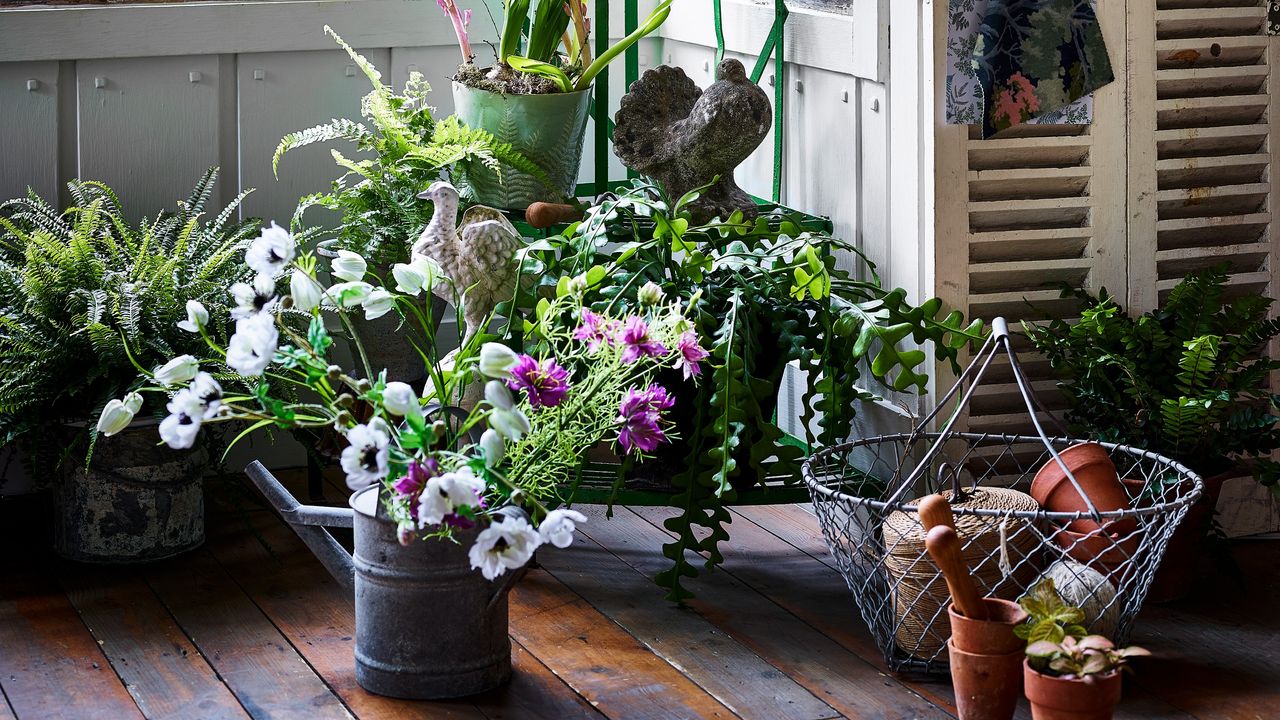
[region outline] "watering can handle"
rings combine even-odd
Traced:
[[[244,469],[254,484],[329,572],[345,589],[354,593],[354,566],[351,554],[324,528],[329,527],[353,528],[354,512],[351,508],[336,508],[301,504],[259,461],[254,461]]]

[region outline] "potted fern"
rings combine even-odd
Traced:
[[[456,117],[435,119],[428,103],[429,85],[418,72],[411,72],[402,94],[383,83],[380,72],[326,25],[325,30],[350,56],[373,86],[361,104],[364,123],[342,118],[284,136],[271,159],[278,177],[281,158],[289,151],[319,142],[345,140],[370,157],[353,161],[335,148],[330,153],[343,172],[328,191],[302,197],[290,225],[302,243],[319,242],[318,254],[354,265],[352,274],[365,263],[377,277],[389,280],[391,266],[409,261],[409,248],[432,218],[433,206],[417,196],[439,179],[452,182],[465,199],[474,197],[467,168],[483,168],[496,173],[512,172],[539,173],[538,167],[510,146],[484,130],[469,128]],[[354,314],[352,321],[356,331],[366,339],[372,365],[387,369],[392,377],[412,381],[423,378],[423,364],[414,347],[431,341],[422,330],[391,315],[372,320]],[[317,207],[339,212],[342,218],[334,230],[304,229],[306,211]],[[432,316],[437,321],[444,316],[443,304],[437,300]],[[414,342],[403,342],[402,333],[408,333]]]
[[[530,203],[541,201],[559,202],[574,196],[594,78],[630,46],[657,29],[669,15],[672,0],[662,1],[637,29],[593,60],[590,43],[590,24],[585,0],[506,0],[496,64],[489,68],[476,67],[467,32],[472,11],[460,10],[453,0],[437,0],[452,21],[463,58],[453,85],[456,113],[467,125],[485,130],[519,150],[542,169],[541,175],[519,170],[502,174],[480,166],[471,174],[479,201],[506,209],[525,210]]]
[[[1028,335],[1061,378],[1059,385],[1069,403],[1067,417],[1073,430],[1099,440],[1133,445],[1178,460],[1205,479],[1205,494],[1191,509],[1170,543],[1151,593],[1153,599],[1169,599],[1185,594],[1191,585],[1199,541],[1206,533],[1223,481],[1244,469],[1279,494],[1280,465],[1269,456],[1280,446],[1280,399],[1267,388],[1268,378],[1280,365],[1268,352],[1268,343],[1280,333],[1280,318],[1268,318],[1273,301],[1254,292],[1227,298],[1225,266],[1192,273],[1176,285],[1158,309],[1131,318],[1104,288],[1097,297],[1080,290],[1064,290],[1064,295],[1080,299],[1080,318],[1024,326]],[[1159,496],[1159,488],[1133,488],[1139,497]]]
[[[167,403],[162,395],[139,395],[139,369],[161,386],[194,381],[195,358],[206,346],[197,330],[203,326],[216,337],[229,314],[227,288],[251,301],[255,291],[239,258],[254,233],[255,222],[231,220],[243,194],[213,218],[202,217],[217,174],[214,168],[202,177],[189,197],[176,208],[133,226],[123,218],[119,201],[107,186],[83,180],[69,183],[73,206],[61,213],[34,194],[0,205],[0,445],[16,443],[25,450],[35,477],[53,477],[57,502],[54,549],[65,558],[101,562],[139,561],[174,555],[202,543],[204,535],[202,476],[207,461],[199,448],[177,456],[155,448],[156,424]]]

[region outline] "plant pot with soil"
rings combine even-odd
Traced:
[[[658,28],[670,13],[671,0],[660,3],[640,27],[593,60],[585,1],[579,0],[510,0],[506,5],[496,65],[485,68],[476,66],[467,31],[471,10],[461,11],[453,0],[444,0],[440,4],[453,22],[463,59],[453,83],[456,116],[469,127],[490,133],[497,142],[509,146],[531,162],[526,166],[504,169],[490,163],[472,161],[462,164],[463,180],[479,203],[506,209],[525,210],[533,202],[563,202],[574,197],[594,79],[623,51]]]

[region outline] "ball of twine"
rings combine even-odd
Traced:
[[[885,517],[883,528],[885,555],[883,564],[888,576],[895,609],[895,637],[900,648],[915,657],[928,660],[944,652],[951,630],[946,611],[950,596],[945,580],[925,548],[925,530],[916,512],[896,511]],[[1032,561],[1040,547],[1040,537],[1027,520],[1010,517],[992,517],[955,513],[954,521],[963,547],[962,555],[980,595],[1015,600],[1036,576],[1037,570]],[[1040,506],[1027,494],[1006,488],[980,487],[960,501],[951,503],[953,509],[989,509],[1001,511],[1037,511]],[[1013,571],[1006,576],[1004,560]],[[952,492],[943,492],[944,497],[951,501]],[[919,498],[906,504],[918,505]]]

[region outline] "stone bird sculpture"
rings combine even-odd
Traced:
[[[769,131],[773,115],[767,94],[749,79],[741,62],[727,58],[717,66],[718,81],[703,91],[677,67],[661,66],[648,71],[627,90],[615,119],[614,141],[616,154],[626,166],[659,182],[673,199],[678,199],[690,190],[709,184],[717,175],[720,179],[688,207],[696,222],[702,222],[740,210],[748,217],[756,216],[756,204],[734,181],[734,170],[758,147]]]
[[[437,284],[432,292],[462,310],[466,326],[463,345],[484,328],[485,322],[497,304],[512,297],[518,270],[515,256],[521,243],[519,232],[500,211],[486,206],[473,206],[465,212],[459,223],[457,216],[459,197],[457,190],[447,182],[438,181],[416,196],[421,199],[430,199],[434,206],[432,219],[412,247],[411,258],[423,257],[436,261],[451,282]]]

